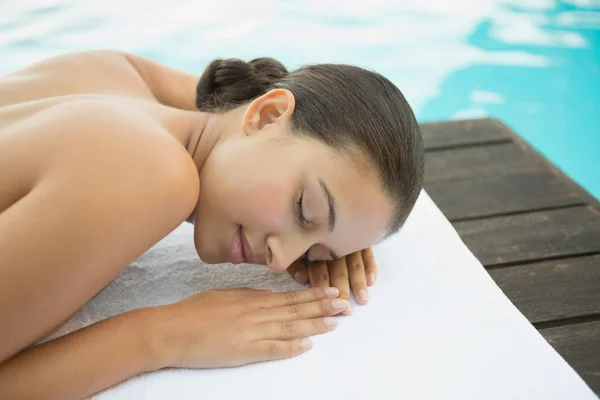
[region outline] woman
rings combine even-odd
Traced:
[[[340,65],[314,65],[289,73],[273,59],[213,61],[200,79],[133,55],[108,50],[63,55],[47,60],[0,79],[0,398],[82,398],[142,372],[170,366],[202,368],[230,366],[297,355],[310,348],[309,336],[335,329],[335,314],[349,313],[348,280],[360,303],[366,303],[366,274],[373,284],[371,253],[362,251],[400,229],[413,207],[423,183],[423,147],[415,117],[400,91],[383,76],[355,67]],[[125,267],[185,220],[195,224],[194,240],[199,256],[207,263],[244,262],[263,264],[276,270],[290,269],[302,283],[310,277],[315,289],[286,293],[241,289],[203,292],[176,304],[137,310],[122,314],[50,342],[26,348],[50,332],[110,282]],[[307,271],[298,260],[315,262]]]

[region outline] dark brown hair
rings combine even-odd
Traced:
[[[275,88],[288,89],[295,97],[296,104],[292,118],[292,130],[295,134],[308,136],[318,140],[336,150],[346,150],[357,148],[366,156],[379,176],[383,189],[396,206],[395,214],[389,226],[390,235],[401,228],[412,209],[423,185],[424,165],[424,149],[418,123],[409,104],[396,86],[380,74],[350,65],[324,64],[306,66],[289,73],[282,64],[272,58],[258,58],[248,63],[237,59],[215,60],[207,67],[197,86],[196,104],[199,110],[210,112],[222,112],[233,109],[254,99]]]

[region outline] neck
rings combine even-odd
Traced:
[[[184,139],[183,143],[196,165],[198,172],[200,173],[209,155],[218,144],[230,137],[242,134],[240,127],[239,129],[241,119],[246,109],[242,107],[231,111],[219,114],[200,113],[195,123],[191,124]]]
[[[232,135],[241,134],[239,127],[240,114],[239,109],[227,113],[219,114],[200,113],[196,112],[192,117],[185,134],[178,139],[186,149],[196,166],[199,176],[210,154],[221,141]],[[195,220],[195,216],[196,210],[194,210],[186,221],[193,224]],[[236,130],[236,121],[238,128]]]

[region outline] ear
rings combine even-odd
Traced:
[[[253,101],[248,107],[242,119],[242,130],[247,136],[261,132],[265,126],[276,123],[287,124],[293,113],[295,105],[295,100],[294,96],[289,90],[283,89],[274,89]]]

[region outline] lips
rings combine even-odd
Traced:
[[[236,232],[231,241],[229,251],[230,261],[235,264],[239,264],[245,262],[242,240],[241,235],[241,226]]]
[[[250,246],[242,231],[241,225],[233,237],[230,246],[229,251],[230,261],[235,264],[246,263],[254,263],[254,255]]]
[[[244,255],[244,257],[247,263],[255,264],[254,254],[248,241],[243,233],[242,229],[240,228],[239,232],[242,240],[242,247]]]

